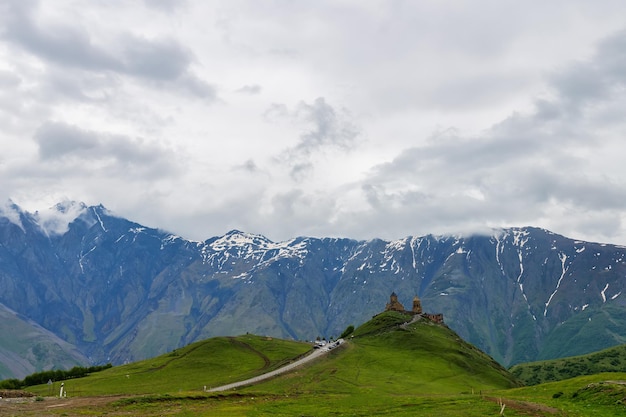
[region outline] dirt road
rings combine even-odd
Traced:
[[[340,339],[335,342],[330,343],[325,346],[315,350],[310,354],[297,361],[275,370],[246,380],[208,389],[207,392],[227,391],[239,387],[254,384],[292,370],[297,367],[314,360],[322,356],[343,343],[344,343],[343,339]]]

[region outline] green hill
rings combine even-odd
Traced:
[[[347,342],[335,352],[295,374],[287,376],[247,389],[253,391],[280,391],[294,393],[329,392],[360,395],[375,391],[379,394],[404,395],[478,393],[482,390],[519,386],[514,377],[491,358],[463,340],[449,328],[424,319],[405,325],[412,317],[394,312],[384,312],[356,329]]]
[[[626,416],[626,373],[612,372],[576,377],[560,381],[545,383],[532,386],[489,393],[493,397],[501,398],[508,406],[506,415],[517,415],[508,413],[508,410],[514,408],[534,411],[534,414],[521,414],[523,415],[556,416],[578,416],[603,417]]]
[[[216,337],[192,344],[155,358],[112,368],[81,378],[63,381],[69,396],[129,395],[148,394],[163,394],[184,391],[200,391],[207,387],[216,386],[253,377],[284,365],[311,350],[311,344],[251,335],[245,335],[237,337]],[[40,395],[47,395],[49,391],[58,392],[59,383],[55,383],[53,387],[46,386],[32,387],[31,391]]]
[[[215,338],[193,344],[153,359],[108,369],[83,378],[65,381],[68,397],[117,395],[127,397],[108,404],[104,410],[123,410],[124,415],[260,415],[286,416],[299,415],[434,415],[439,417],[462,415],[473,416],[496,415],[498,405],[482,398],[480,394],[495,389],[504,389],[519,386],[515,378],[491,358],[463,340],[448,327],[423,319],[407,324],[411,317],[400,313],[384,312],[357,328],[344,343],[317,360],[290,372],[258,384],[221,393],[205,393],[203,389],[246,379],[288,363],[311,349],[310,344],[247,335],[234,338]],[[29,390],[42,396],[57,392],[58,384],[54,387],[41,386]],[[67,416],[88,414],[94,410],[84,406],[74,414],[62,407],[57,410]],[[104,412],[101,404],[97,412]],[[184,411],[172,413],[172,409]],[[29,415],[24,409],[21,415]]]
[[[534,385],[546,382],[558,381],[579,376],[596,374],[606,372],[626,372],[626,345],[622,345],[589,354],[565,358],[515,365],[510,370],[516,377],[528,385]]]

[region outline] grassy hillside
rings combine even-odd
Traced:
[[[277,368],[312,349],[310,344],[250,335],[235,337],[220,337],[194,343],[185,347],[155,358],[113,368],[93,374],[87,377],[64,382],[68,395],[74,396],[160,394],[198,390],[249,378]],[[52,387],[40,386],[29,389],[36,394],[47,396]],[[53,392],[57,392],[58,383],[53,387]]]
[[[424,319],[406,326],[402,324],[411,318],[399,313],[388,312],[379,315],[355,330],[349,341],[321,360],[296,373],[290,374],[256,386],[241,389],[239,393],[253,393],[256,397],[280,393],[299,400],[285,404],[272,404],[262,410],[275,415],[350,413],[357,415],[370,415],[397,414],[403,409],[409,414],[424,406],[424,397],[436,395],[450,401],[447,406],[459,413],[458,405],[474,401],[472,394],[478,394],[482,391],[517,386],[516,382],[510,374],[488,356],[463,341],[450,329]],[[484,410],[475,403],[476,410]],[[325,398],[322,405],[318,398]]]
[[[499,416],[502,402],[506,405],[505,416],[626,416],[626,374],[612,373],[581,377],[518,389],[515,378],[486,355],[462,340],[452,330],[424,319],[406,325],[409,316],[388,312],[377,316],[354,331],[348,341],[316,361],[294,371],[256,385],[218,393],[203,393],[202,386],[215,386],[248,378],[278,367],[312,348],[307,344],[247,335],[234,338],[216,338],[203,341],[150,360],[113,368],[87,377],[65,382],[69,398],[4,404],[0,408],[0,416],[11,415],[32,416],[47,415],[71,417],[88,415],[133,416],[315,416],[338,415],[363,416],[424,416],[443,417],[464,415],[468,417]],[[44,386],[30,390],[42,396],[59,388]]]
[[[419,415],[455,416],[461,414],[473,416],[495,414],[498,405],[480,398],[481,391],[509,388],[517,385],[513,377],[492,359],[461,339],[447,327],[435,324],[425,319],[406,325],[411,316],[387,311],[356,329],[348,341],[319,360],[263,383],[223,393],[204,393],[201,389],[245,379],[277,367],[310,350],[310,345],[248,335],[235,338],[216,338],[203,341],[150,360],[112,368],[87,377],[64,382],[69,397],[122,395],[131,397],[108,404],[106,410],[121,410],[128,415],[326,415]],[[42,396],[57,392],[58,387],[34,387],[31,391]],[[76,415],[89,412],[86,404]],[[67,416],[73,415],[68,409],[58,408]],[[170,414],[171,409],[181,409],[185,412]],[[29,415],[22,408],[21,415]]]
[[[257,385],[221,393],[206,393],[201,390],[202,385],[215,385],[244,379],[277,367],[311,348],[306,344],[247,335],[235,338],[216,338],[197,343],[151,360],[114,368],[87,377],[66,382],[69,398],[2,404],[0,415],[38,416],[42,415],[71,417],[90,415],[129,416],[315,416],[338,415],[363,416],[424,416],[443,417],[463,415],[469,417],[500,415],[500,403],[505,403],[505,416],[625,416],[626,374],[601,374],[523,388],[509,388],[516,384],[512,376],[480,351],[459,339],[457,335],[445,327],[423,320],[406,325],[407,316],[394,313],[383,313],[354,331],[354,337],[319,360],[296,370]],[[48,386],[33,389],[39,395],[47,395]]]
[[[511,368],[510,372],[527,385],[534,385],[546,382],[558,381],[579,376],[596,374],[606,372],[626,372],[626,345],[622,345],[590,354],[565,358],[517,365]]]
[[[329,358],[326,364],[317,366],[317,377],[324,375],[328,377],[324,384],[316,384],[316,389],[325,389],[325,384],[345,385],[367,390],[367,387],[379,385],[378,389],[393,394],[447,394],[468,393],[495,388],[516,386],[514,378],[494,360],[463,340],[447,327],[435,324],[428,320],[423,319],[408,325],[402,325],[410,318],[400,313],[388,312],[377,316],[355,330],[353,337],[343,353],[335,358]]]
[[[603,417],[626,416],[626,373],[603,373],[594,375],[582,376],[561,381],[546,383],[534,386],[495,392],[489,394],[503,399],[510,404],[516,404],[535,405],[537,409],[542,409],[546,413],[537,415],[562,415],[574,417],[583,416]]]

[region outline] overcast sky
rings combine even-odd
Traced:
[[[463,233],[507,226],[539,226],[576,239],[626,244],[626,1],[588,0],[519,1],[499,0],[368,1],[224,0],[0,0],[0,200],[10,199],[31,212],[67,199],[103,205],[114,213],[151,227],[158,227],[191,239],[202,240],[235,229],[262,234],[276,241],[300,236],[398,239],[410,235]]]

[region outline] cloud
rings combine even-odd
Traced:
[[[5,17],[6,27],[4,38],[16,44],[45,59],[65,65],[79,67],[84,69],[115,68],[119,66],[117,60],[101,47],[93,43],[91,38],[87,32],[79,28],[68,25],[49,25],[43,30],[32,17],[39,2],[33,1],[18,2],[14,1],[8,4],[8,13]]]
[[[297,126],[301,132],[295,145],[284,150],[278,159],[291,167],[290,176],[297,181],[301,181],[314,171],[312,160],[314,154],[334,150],[346,152],[352,148],[358,136],[359,132],[349,112],[345,109],[337,110],[322,97],[317,97],[312,104],[301,101],[292,111],[284,104],[273,103],[262,115],[266,121],[274,123],[282,121],[286,121]]]
[[[156,9],[160,10],[166,13],[172,13],[182,8],[188,7],[188,0],[144,0],[145,6]]]
[[[262,88],[260,85],[254,84],[252,85],[245,85],[242,87],[236,90],[239,93],[247,94],[252,95],[256,95],[261,93]]]
[[[114,64],[122,71],[131,74],[157,80],[174,80],[182,76],[187,71],[192,59],[192,54],[177,42],[171,39],[154,39],[150,40],[142,37],[138,37],[131,34],[125,34],[122,38],[120,43],[124,46],[120,62]]]
[[[36,133],[34,138],[39,146],[39,154],[42,159],[55,159],[68,154],[76,154],[78,155],[85,154],[98,148],[100,144],[100,138],[93,132],[84,131],[72,126],[61,123],[46,123],[40,127]]]
[[[69,226],[74,220],[82,215],[87,211],[87,207],[83,203],[79,203],[71,201],[63,201],[50,208],[36,212],[34,216],[42,230],[48,235],[63,235],[69,230]]]
[[[597,102],[609,100],[616,95],[622,94],[626,81],[626,30],[622,30],[606,38],[600,42],[594,54],[590,59],[576,62],[553,74],[550,80],[561,106],[570,111],[574,116],[578,116],[583,107]]]
[[[301,135],[300,141],[296,147],[297,151],[301,152],[308,153],[325,146],[335,146],[344,149],[348,149],[358,134],[358,130],[354,124],[349,119],[349,113],[345,110],[337,111],[331,106],[326,101],[323,97],[319,97],[311,104],[302,101],[298,106],[295,113],[296,117],[310,125],[310,129]]]
[[[3,200],[5,201],[0,200],[0,216],[8,219],[12,223],[16,225],[21,229],[25,230],[21,221],[21,215],[19,209],[10,199]]]
[[[597,124],[605,112],[613,112],[616,106],[623,106],[620,95],[626,85],[621,69],[626,61],[626,49],[621,49],[626,39],[626,32],[620,32],[602,41],[590,59],[573,62],[548,78],[550,90],[557,92],[552,97],[536,99],[534,107],[525,113],[515,113],[477,135],[465,136],[454,129],[438,132],[420,145],[405,149],[389,162],[376,166],[362,183],[362,195],[367,207],[358,215],[393,228],[396,221],[386,221],[387,216],[399,219],[399,223],[416,224],[410,217],[427,219],[431,228],[446,231],[500,224],[512,225],[531,224],[541,221],[570,230],[589,233],[591,225],[605,225],[595,231],[610,236],[621,227],[620,216],[626,209],[626,184],[622,167],[607,165],[603,149],[612,149],[626,125],[623,120],[612,126]],[[568,219],[555,215],[559,211],[568,212]]]
[[[76,24],[60,23],[38,22],[36,16],[38,1],[11,2],[8,7],[8,13],[5,18],[7,29],[4,34],[4,38],[47,62],[53,63],[62,67],[97,73],[108,72],[130,76],[145,82],[152,82],[174,91],[178,90],[211,101],[216,100],[216,88],[191,72],[191,65],[194,59],[193,54],[177,40],[169,37],[160,37],[150,38],[127,32],[118,33],[113,38],[97,39],[84,28]]]
[[[41,161],[49,163],[74,164],[90,171],[101,169],[121,175],[163,176],[175,172],[175,166],[167,149],[162,146],[139,139],[133,139],[123,135],[115,135],[87,130],[61,122],[46,122],[39,127],[33,138],[38,147],[39,156]]]

